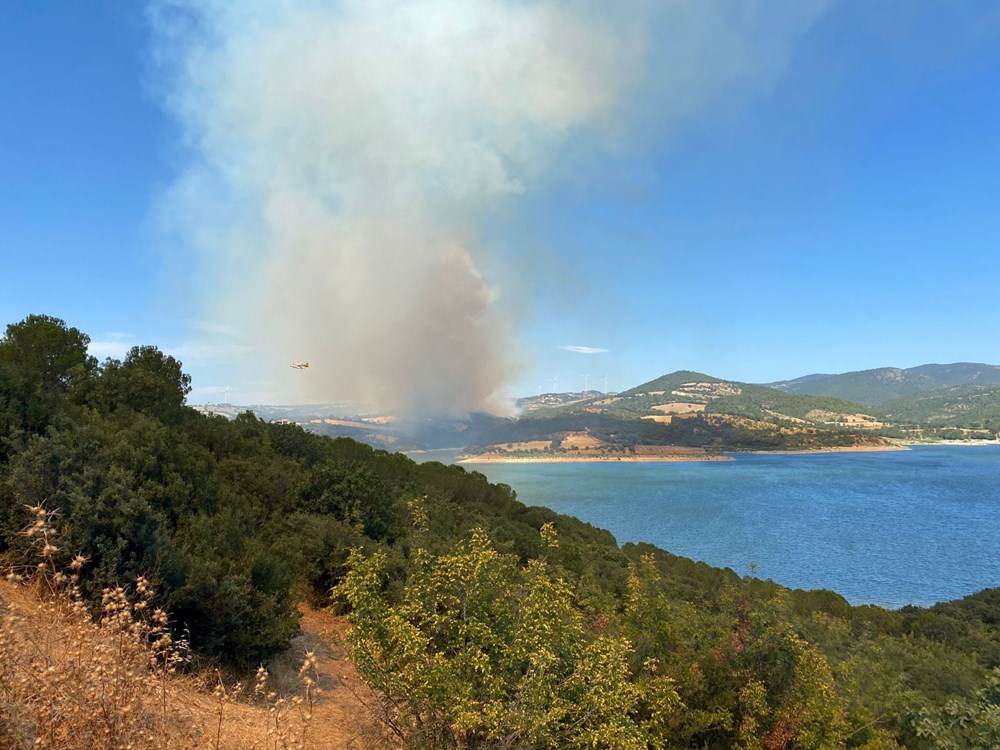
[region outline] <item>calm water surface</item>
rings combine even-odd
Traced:
[[[933,447],[901,452],[845,454],[741,455],[731,462],[685,463],[489,464],[466,466],[513,487],[523,503],[546,506],[610,530],[620,542],[644,540],[677,554],[747,573],[751,561],[757,565],[757,575],[796,588],[833,588],[854,603],[873,603],[893,607],[955,599],[989,586],[1000,586],[1000,446]]]

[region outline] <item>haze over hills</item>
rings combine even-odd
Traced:
[[[516,400],[521,417],[507,418],[478,413],[463,418],[428,418],[404,423],[392,415],[369,413],[346,404],[235,407],[229,404],[197,408],[232,418],[245,408],[265,419],[297,423],[321,434],[350,437],[393,450],[460,448],[479,454],[530,455],[545,453],[598,457],[620,454],[662,456],[667,449],[715,454],[728,451],[887,447],[888,439],[915,441],[950,439],[993,440],[1000,431],[1000,366],[959,362],[951,365],[925,365],[904,370],[889,367],[843,374],[814,374],[770,386],[732,381],[689,370],[676,371],[618,393],[584,392],[546,393]],[[903,391],[910,392],[893,398],[882,398]]]
[[[888,367],[837,374],[812,374],[794,379],[765,384],[771,387],[787,392],[836,397],[871,405],[879,404],[902,397],[956,386],[971,385],[1000,385],[1000,366],[978,363],[953,363],[949,364],[928,364],[905,369]]]

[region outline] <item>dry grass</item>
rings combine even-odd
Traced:
[[[859,413],[850,414],[834,412],[818,409],[813,409],[806,414],[807,418],[824,424],[837,425],[845,425],[851,427],[857,427],[871,429],[879,429],[887,425],[870,415]]]
[[[693,459],[705,460],[710,458],[717,459],[726,459],[722,456],[710,456],[704,448],[672,445],[651,445],[637,444],[634,450],[636,456],[649,457],[659,457],[666,460]]]
[[[247,684],[227,682],[217,671],[186,672],[187,649],[170,635],[167,614],[153,606],[154,593],[143,578],[129,591],[119,588],[105,590],[99,619],[92,619],[77,588],[75,573],[87,562],[77,557],[65,573],[55,563],[58,550],[49,512],[34,507],[35,522],[28,532],[38,547],[42,561],[32,571],[8,570],[0,586],[0,749],[58,748],[68,750],[242,750],[373,747],[384,743],[368,726],[364,687],[335,645],[324,640],[323,626],[336,622],[334,618],[309,610],[304,618],[311,626],[285,656],[273,662],[274,677],[262,666]]]
[[[494,446],[496,452],[517,452],[542,451],[552,446],[552,440],[537,440],[533,441],[523,441],[504,444],[498,444]]]
[[[669,403],[652,406],[654,410],[668,414],[682,415],[703,412],[707,405],[703,403],[683,402],[672,402]]]
[[[599,448],[605,446],[605,442],[584,432],[574,432],[566,434],[561,443],[563,448],[566,449],[576,448],[581,450],[585,450]]]

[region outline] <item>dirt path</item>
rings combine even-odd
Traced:
[[[368,720],[369,713],[366,703],[371,703],[372,695],[357,673],[342,646],[343,638],[349,626],[346,621],[323,611],[302,604],[301,635],[293,639],[287,651],[271,660],[269,669],[274,677],[275,686],[283,694],[304,695],[298,673],[307,651],[313,652],[316,666],[318,695],[315,702],[309,734],[315,747],[330,748],[370,748],[376,739]]]

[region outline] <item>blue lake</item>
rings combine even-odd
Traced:
[[[989,586],[1000,586],[1000,446],[928,447],[898,452],[844,454],[738,455],[733,462],[677,463],[486,464],[465,466],[513,487],[522,503],[547,506],[611,531],[619,541],[646,541],[677,554],[747,573],[754,562],[757,575],[791,587],[835,589],[853,603],[873,603],[891,607],[955,599]]]

